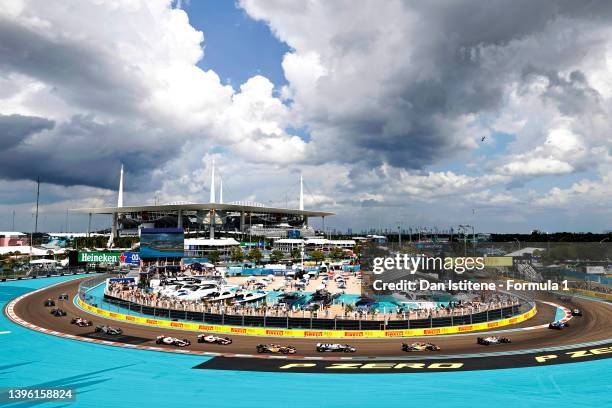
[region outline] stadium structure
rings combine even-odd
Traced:
[[[299,208],[282,208],[266,206],[260,203],[249,201],[223,202],[223,186],[221,181],[218,201],[215,186],[215,166],[213,160],[211,179],[210,198],[208,203],[177,202],[158,205],[145,205],[123,206],[124,170],[121,166],[117,207],[80,208],[70,211],[89,214],[88,234],[90,233],[91,217],[95,214],[111,215],[112,222],[109,247],[118,236],[138,235],[140,228],[183,228],[186,236],[208,233],[210,240],[215,240],[215,231],[225,233],[242,235],[247,234],[272,238],[284,238],[315,237],[315,231],[309,224],[309,220],[314,217],[320,217],[324,226],[325,218],[334,214],[330,212],[308,210],[304,210],[304,200],[303,177],[300,175],[300,185]]]

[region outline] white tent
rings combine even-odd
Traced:
[[[49,259],[37,259],[29,262],[30,264],[37,265],[45,265],[56,264],[58,261],[53,260]]]

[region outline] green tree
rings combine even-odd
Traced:
[[[293,248],[291,251],[291,257],[294,261],[298,261],[301,260],[301,250],[298,248]]]
[[[270,260],[273,262],[279,262],[283,260],[284,258],[285,257],[283,252],[277,249],[275,250],[273,250],[270,255]]]
[[[218,250],[212,250],[208,255],[208,259],[211,263],[215,264],[219,261],[220,257],[220,254]]]
[[[263,256],[262,252],[257,248],[255,247],[250,250],[247,256],[247,258],[253,262],[258,263],[259,263],[261,259]]]
[[[325,254],[320,250],[315,250],[310,253],[311,258],[315,261],[318,262],[319,262],[323,261],[325,258]]]
[[[244,260],[244,254],[241,248],[239,247],[236,247],[232,248],[230,255],[231,260],[235,262],[240,262]]]
[[[339,259],[343,257],[344,253],[342,249],[338,247],[334,247],[330,252],[330,255],[332,259]]]

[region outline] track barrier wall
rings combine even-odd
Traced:
[[[80,307],[94,314],[109,318],[138,324],[176,329],[238,335],[261,336],[317,338],[373,338],[425,336],[464,333],[492,329],[519,323],[529,319],[537,313],[536,304],[529,302],[527,312],[520,313],[518,305],[469,315],[413,320],[354,320],[280,317],[272,316],[254,316],[226,315],[156,308],[144,306],[105,296],[105,301],[138,313],[152,316],[148,317],[127,314],[104,309],[95,304],[90,304],[95,298],[86,294],[88,290],[103,282],[103,276],[96,279],[85,281],[79,290],[78,303]],[[194,321],[192,322],[177,321],[178,319]]]

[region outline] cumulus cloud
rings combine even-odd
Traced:
[[[207,146],[235,144],[248,152],[261,139],[268,160],[285,159],[294,148],[300,149],[300,141],[284,133],[286,108],[272,93],[273,85],[265,78],[251,78],[237,94],[230,86],[222,85],[216,72],[202,70],[195,65],[203,58],[203,33],[190,25],[187,14],[167,0],[102,2],[68,0],[55,4],[37,0],[16,0],[0,11],[0,80],[19,85],[0,94],[0,114],[38,117],[56,126],[31,127],[27,142],[3,151],[1,177],[34,179],[42,173],[46,182],[68,185],[78,184],[109,188],[115,185],[115,170],[122,161],[133,177],[140,177],[139,189],[155,189],[163,180],[150,180],[149,173],[190,150],[182,150],[187,143]],[[10,125],[4,120],[0,125],[9,142]]]
[[[313,188],[306,204],[333,207],[345,222],[372,223],[396,222],[396,210],[432,223],[442,218],[454,223],[476,206],[516,212],[514,218],[504,218],[510,225],[526,218],[525,199],[566,208],[578,197],[591,204],[611,193],[604,188],[611,154],[612,62],[612,4],[596,0],[585,5],[572,1],[443,1],[439,2],[363,1],[358,8],[350,1],[312,1],[242,0],[237,4],[252,18],[267,24],[276,37],[290,47],[281,64],[288,83],[280,88],[264,76],[256,75],[235,89],[222,83],[217,73],[197,66],[205,56],[206,34],[190,25],[187,3],[168,0],[66,0],[54,2],[39,0],[13,0],[0,3],[0,138],[3,142],[1,176],[5,183],[42,176],[46,182],[69,187],[74,194],[112,202],[112,194],[98,195],[98,191],[116,188],[118,163],[126,164],[128,200],[151,203],[157,195],[166,201],[206,201],[211,156],[216,156],[228,195],[236,199],[250,198],[277,205],[296,205],[296,174],[300,168]],[[553,184],[575,174],[592,175],[569,188]],[[544,176],[549,184],[531,192],[528,182]],[[500,133],[511,135],[509,143],[501,143]],[[67,205],[67,198],[57,195],[58,206]],[[520,191],[506,190],[509,185],[525,185]],[[306,138],[289,129],[307,129]]]

